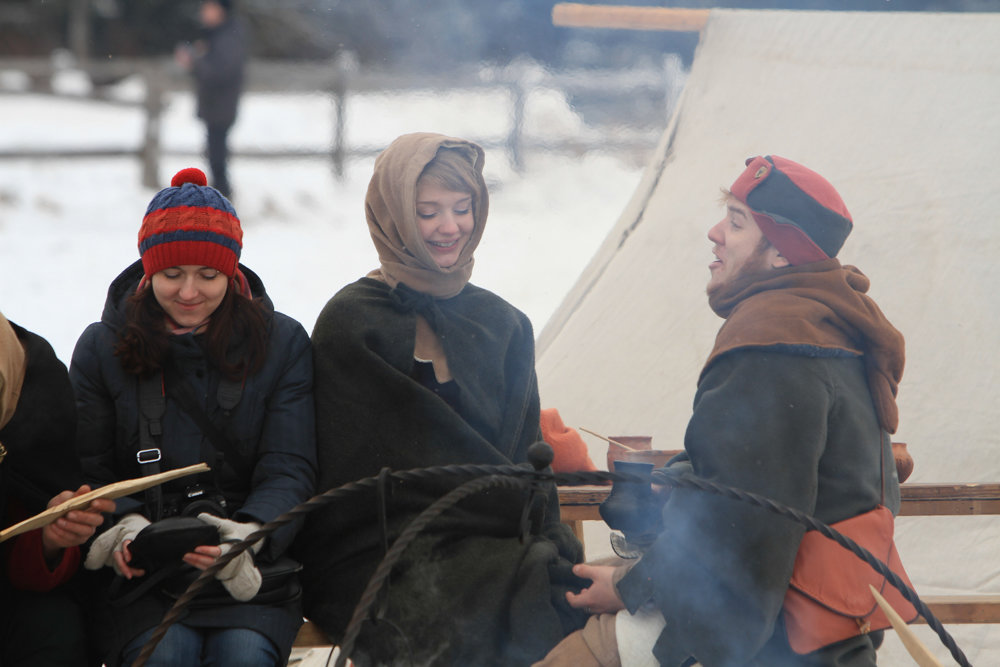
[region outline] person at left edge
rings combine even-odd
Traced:
[[[98,570],[101,595],[95,632],[108,667],[132,663],[173,601],[158,588],[140,589],[148,573],[130,566],[132,539],[151,521],[175,514],[193,515],[219,527],[219,541],[238,540],[311,496],[316,482],[311,348],[307,333],[297,321],[275,311],[258,276],[237,262],[243,242],[240,222],[230,202],[207,183],[204,173],[194,168],[182,170],[151,200],[138,235],[141,259],[127,268],[111,283],[101,321],[85,329],[73,353],[69,374],[77,395],[79,419],[78,442],[85,478],[95,486],[206,461],[213,471],[162,485],[161,492],[119,498],[114,523],[91,544],[84,567]],[[298,527],[292,524],[275,532],[217,574],[226,592],[217,603],[197,605],[166,633],[147,665],[285,665],[303,616],[297,599],[266,604],[253,600],[261,581],[258,564],[273,561],[284,553]],[[151,444],[139,428],[151,426],[148,406],[165,396],[161,438]],[[222,553],[219,546],[201,545],[183,557],[185,564],[204,570]],[[142,591],[134,601],[116,607],[115,601],[135,590]]]
[[[7,320],[0,312],[0,528],[6,528],[90,490],[83,480],[75,450],[76,410],[67,370],[45,338]],[[50,524],[15,536],[0,544],[0,666],[41,665],[48,667],[85,667],[91,665],[79,582],[80,548],[103,522],[102,513],[114,510],[114,501],[96,498],[84,509],[71,511]]]

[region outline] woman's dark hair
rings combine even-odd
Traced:
[[[257,372],[264,363],[267,340],[267,310],[261,299],[252,299],[242,294],[232,282],[220,304],[212,315],[204,333],[203,345],[207,358],[228,379],[237,380]],[[150,283],[145,288],[128,298],[126,308],[126,324],[115,347],[115,352],[126,372],[140,376],[146,376],[164,369],[169,351],[169,333],[165,324],[166,314],[155,297]]]

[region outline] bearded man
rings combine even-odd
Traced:
[[[725,320],[700,376],[682,453],[667,468],[770,498],[833,525],[847,519],[883,516],[888,525],[887,552],[893,554],[891,520],[899,505],[899,488],[888,436],[897,428],[896,394],[904,363],[904,340],[866,293],[870,282],[860,271],[835,259],[854,223],[835,187],[817,173],[784,157],[753,157],[725,195],[725,217],[708,231],[714,254],[708,286],[709,307]],[[661,529],[652,545],[629,567],[579,565],[574,571],[594,583],[569,601],[594,613],[585,628],[565,639],[540,665],[603,665],[722,666],[871,667],[883,636],[850,619],[843,634],[822,635],[835,621],[801,622],[788,601],[791,581],[806,577],[797,557],[805,532],[803,526],[745,502],[681,486],[671,489],[661,509]]]

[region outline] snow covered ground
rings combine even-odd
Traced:
[[[99,319],[109,281],[137,257],[136,238],[145,208],[155,191],[141,187],[139,161],[131,158],[0,160],[0,309],[8,318],[46,337],[68,365],[76,339],[88,323]],[[486,168],[491,197],[488,227],[477,253],[473,282],[498,293],[527,313],[538,333],[615,221],[640,179],[646,154],[582,154],[572,156],[527,152],[522,172],[515,172],[504,152],[488,150]],[[245,231],[242,261],[261,275],[277,308],[312,328],[320,309],[335,291],[378,265],[364,217],[363,201],[374,158],[349,160],[342,178],[335,177],[330,161],[313,158],[280,160],[235,158],[231,165],[235,204]],[[509,133],[510,101],[502,92],[457,93],[382,94],[352,97],[348,109],[347,145],[383,147],[401,133],[430,130],[482,141],[499,141]],[[142,137],[144,119],[138,108],[114,107],[89,101],[30,95],[0,96],[0,149],[135,148]],[[231,138],[233,149],[317,149],[331,145],[333,101],[322,95],[247,95]],[[527,99],[524,132],[529,137],[594,139],[598,131],[587,127],[557,90],[535,90]],[[181,93],[170,98],[161,129],[166,150],[197,155],[202,147],[202,125],[195,119],[192,96]],[[167,157],[159,170],[164,187],[175,171],[187,166],[206,168],[201,158]],[[315,649],[295,652],[293,665],[323,665],[330,652]],[[85,90],[85,84],[70,74],[59,83],[63,90]],[[0,72],[0,88],[18,85],[17,75]],[[135,99],[135,82],[125,82],[118,95]]]
[[[77,337],[87,324],[99,318],[108,283],[137,256],[136,237],[145,208],[155,191],[141,188],[139,160],[125,158],[0,160],[0,310],[10,319],[48,338],[61,358],[68,363]],[[639,180],[645,155],[598,154],[562,155],[527,152],[523,171],[516,172],[503,152],[489,150],[485,169],[492,196],[487,230],[477,253],[473,282],[496,292],[526,312],[538,332],[617,218]],[[330,161],[315,158],[277,159],[235,158],[231,165],[234,199],[245,233],[242,261],[261,275],[278,309],[300,320],[310,331],[321,307],[335,291],[377,265],[364,217],[363,201],[374,158],[349,160],[342,178],[335,177]],[[503,92],[476,92],[384,94],[351,97],[347,112],[347,145],[382,147],[404,132],[433,131],[487,142],[505,138],[511,121],[510,101]],[[144,119],[138,108],[105,105],[91,101],[28,95],[5,95],[0,98],[0,147],[6,150],[37,148],[135,148],[141,139]],[[247,95],[231,137],[233,149],[321,149],[331,144],[333,101],[319,95]],[[161,129],[166,150],[194,156],[167,156],[160,168],[160,178],[166,186],[173,173],[186,166],[206,168],[200,156],[203,128],[195,118],[190,94],[171,95]],[[527,136],[592,139],[597,131],[586,126],[557,90],[537,90],[528,96],[524,129]],[[59,84],[65,91],[85,86],[68,72]],[[118,93],[123,98],[136,97],[136,81],[125,81]],[[0,72],[0,87],[17,86],[17,75]]]

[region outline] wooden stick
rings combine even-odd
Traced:
[[[554,25],[564,27],[574,27],[657,31],[700,32],[707,23],[710,10],[706,9],[596,5],[589,5],[570,3],[558,3],[553,7],[552,20]]]
[[[941,663],[933,656],[927,648],[916,636],[906,623],[873,586],[869,584],[870,589],[877,603],[887,617],[900,638],[904,646],[913,658],[919,667],[942,667]]]
[[[49,524],[73,510],[86,508],[92,500],[104,498],[113,499],[128,495],[174,479],[211,470],[205,462],[153,475],[115,482],[70,499],[8,528],[0,532],[0,542],[20,534]]]
[[[605,441],[619,446],[629,451],[639,451],[622,443],[582,427],[578,429],[595,436]]]

